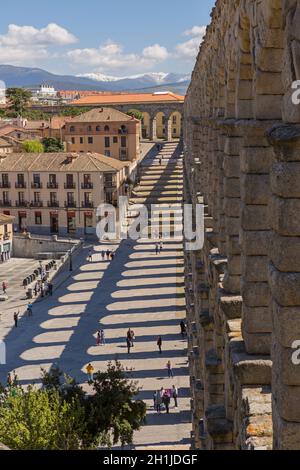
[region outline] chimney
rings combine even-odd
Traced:
[[[99,113],[103,113],[104,112],[104,108],[102,106],[99,110]]]
[[[71,153],[73,154],[68,154],[66,160],[67,164],[71,164],[73,161],[74,160],[77,158],[78,158],[79,155],[76,153]]]

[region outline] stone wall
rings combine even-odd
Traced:
[[[43,259],[47,258],[47,253],[49,259],[58,259],[72,249],[81,246],[81,241],[77,240],[59,239],[55,235],[51,237],[40,237],[37,235],[26,234],[28,235],[19,235],[15,234],[13,240],[13,256],[17,258],[36,258]]]
[[[212,20],[200,49],[185,103],[185,203],[205,205],[205,242],[201,251],[186,251],[186,287],[189,352],[191,375],[194,444],[196,448],[213,449],[300,449],[300,367],[292,364],[292,343],[300,338],[300,105],[292,104],[293,82],[300,79],[300,0],[218,0],[212,14]]]

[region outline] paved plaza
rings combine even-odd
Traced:
[[[125,367],[132,369],[131,376],[138,381],[141,388],[140,398],[146,401],[148,408],[147,424],[135,435],[135,448],[189,448],[191,426],[189,384],[186,343],[181,337],[179,323],[186,316],[184,293],[182,235],[180,236],[182,203],[182,157],[175,143],[164,145],[159,154],[154,152],[143,163],[140,182],[132,202],[140,202],[145,200],[148,204],[156,201],[177,206],[174,223],[179,236],[164,241],[162,253],[155,255],[155,240],[147,238],[136,240],[123,240],[120,244],[104,245],[104,249],[110,248],[117,252],[114,261],[103,261],[101,257],[103,245],[98,244],[93,247],[93,262],[88,262],[89,246],[85,246],[75,260],[73,273],[59,282],[53,296],[34,305],[32,318],[22,317],[19,327],[0,332],[5,338],[7,346],[7,366],[0,366],[0,380],[5,381],[8,371],[15,370],[23,385],[39,381],[41,367],[49,369],[54,362],[82,383],[86,383],[85,367],[91,361],[96,371],[105,369],[109,360],[119,359]],[[163,414],[159,416],[153,410],[153,393],[162,387],[171,388],[173,384],[179,388],[179,409],[174,409],[172,404],[170,415]],[[136,340],[130,356],[127,352],[126,333],[130,326],[135,332]],[[96,332],[100,327],[105,330],[106,346],[96,346]],[[175,379],[167,379],[166,363],[170,359],[172,364]],[[162,336],[163,352],[160,356],[156,343],[158,336]],[[154,215],[153,224],[160,233],[159,218]]]

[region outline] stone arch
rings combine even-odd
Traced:
[[[166,139],[167,137],[167,125],[168,123],[166,114],[162,111],[158,111],[160,112],[157,112],[154,119],[156,120],[156,135],[158,139]]]
[[[173,111],[169,117],[169,126],[171,127],[170,132],[171,135],[168,136],[168,141],[170,136],[172,141],[172,139],[177,139],[181,138],[182,134],[182,114],[178,111]]]
[[[142,122],[142,138],[145,139],[150,139],[151,135],[151,117],[149,113],[145,111],[146,112],[142,112],[143,117]]]

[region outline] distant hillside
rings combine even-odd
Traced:
[[[16,67],[9,65],[0,65],[0,80],[4,81],[7,87],[33,87],[42,84],[47,84],[54,87],[58,90],[84,90],[107,91],[134,91],[138,92],[145,91],[159,91],[163,89],[172,91],[176,93],[185,94],[189,82],[187,75],[179,74],[156,73],[144,74],[128,77],[119,78],[96,74],[86,74],[81,76],[63,75],[56,75],[39,68]]]

